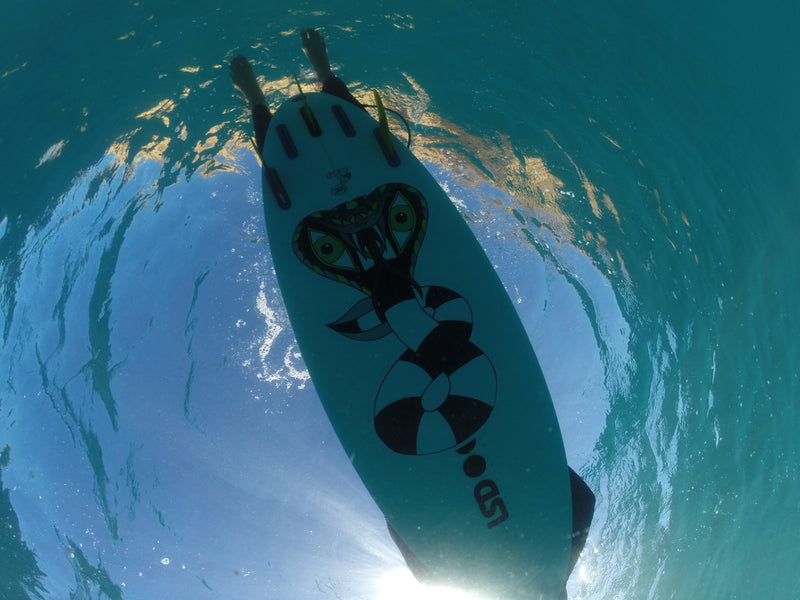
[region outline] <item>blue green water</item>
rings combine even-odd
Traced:
[[[597,512],[584,553],[568,585],[571,598],[795,598],[800,584],[800,458],[798,392],[800,165],[800,48],[797,3],[688,3],[425,2],[159,3],[43,3],[5,9],[0,24],[0,333],[0,598],[421,598],[403,586],[410,578],[377,510],[359,482],[319,407],[282,307],[264,235],[258,163],[248,145],[248,113],[227,79],[227,62],[240,50],[252,59],[274,107],[289,95],[292,72],[312,86],[296,34],[304,26],[324,27],[335,66],[359,96],[375,88],[411,119],[415,148],[446,187],[493,259],[527,327],[553,394],[570,463],[598,494]]]

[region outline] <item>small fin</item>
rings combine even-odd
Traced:
[[[258,149],[257,143],[256,142],[255,137],[251,136],[250,137],[249,139],[256,155],[259,163],[262,167],[262,169],[264,165],[262,157]]]
[[[294,72],[293,76],[296,84],[298,88],[298,93],[302,101],[305,105],[307,105],[307,101],[301,85],[299,79],[298,75]]]
[[[377,90],[373,89],[374,97],[379,116],[378,127],[375,133],[382,150],[387,160],[391,166],[396,166],[400,164],[399,156],[396,151],[392,143],[392,137],[389,129],[386,111],[381,98]]]
[[[307,126],[312,137],[319,137],[322,132],[314,114],[309,105],[305,94],[302,89],[298,76],[294,73],[294,79],[299,91],[299,95],[303,105],[300,110],[302,116]]]
[[[407,565],[414,576],[420,583],[429,584],[434,584],[438,583],[434,575],[410,549],[387,519],[386,523],[391,537],[400,551]]]

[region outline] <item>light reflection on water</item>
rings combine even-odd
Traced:
[[[240,42],[254,58],[274,106],[294,90],[287,70],[298,18],[327,20],[357,95],[365,97],[385,73],[382,95],[413,120],[415,150],[438,174],[492,256],[532,338],[553,392],[571,461],[599,496],[588,547],[568,588],[574,598],[756,595],[796,580],[790,549],[796,528],[796,413],[796,244],[790,244],[797,206],[773,179],[796,158],[779,143],[794,131],[781,121],[773,141],[766,106],[727,92],[745,87],[723,77],[728,69],[763,99],[793,96],[762,93],[739,61],[727,66],[697,41],[711,38],[722,47],[737,10],[704,21],[701,6],[662,9],[676,15],[673,34],[688,44],[666,44],[670,27],[635,12],[539,6],[516,23],[517,11],[474,15],[446,2],[411,15],[364,16],[355,4],[335,16],[261,5],[214,8],[207,18],[137,14],[146,2],[125,7],[111,47],[78,63],[91,76],[63,85],[75,55],[46,48],[47,60],[27,62],[17,48],[59,35],[50,27],[10,46],[16,53],[0,85],[54,101],[5,112],[39,135],[19,135],[20,177],[8,177],[11,205],[0,217],[0,248],[23,248],[20,257],[2,257],[1,418],[2,484],[19,524],[31,590],[44,570],[47,595],[197,596],[204,592],[222,596],[375,597],[380,576],[403,568],[379,514],[356,478],[322,413],[284,317],[263,237],[258,166],[248,149],[249,118],[226,81],[226,63]],[[787,92],[793,80],[777,57],[760,54],[781,37],[753,42],[733,34],[730,51],[753,61]],[[450,36],[454,46],[469,38],[483,42],[475,63],[450,54],[427,60]],[[52,21],[76,40],[94,40],[91,22],[79,13]],[[391,49],[407,43],[403,59],[386,50],[387,29],[415,36],[392,39]],[[224,41],[225,18],[242,39]],[[451,10],[447,28],[431,12]],[[471,87],[477,66],[486,79]],[[748,18],[739,31],[756,31]]]
[[[11,337],[20,341],[8,353],[16,388],[42,391],[15,409],[17,423],[12,430],[13,461],[4,473],[28,543],[37,548],[50,591],[60,585],[58,573],[75,570],[99,586],[105,578],[114,589],[148,594],[186,584],[240,593],[243,580],[261,588],[297,590],[297,579],[338,581],[339,566],[356,562],[374,574],[399,560],[377,512],[338,445],[317,402],[282,307],[262,231],[258,165],[243,136],[246,114],[209,129],[205,141],[186,146],[185,126],[170,119],[177,104],[166,99],[139,116],[151,133],[139,130],[121,137],[98,163],[84,172],[60,201],[48,222],[28,233],[17,295],[25,300],[13,314]],[[534,211],[484,181],[485,165],[498,165],[507,146],[454,147],[440,155],[444,122],[429,115],[429,134],[414,137],[423,155],[445,161],[448,168],[430,164],[478,235],[506,283],[538,349],[560,411],[569,453],[581,466],[589,460],[606,412],[602,360],[594,340],[607,337],[603,321],[620,318],[601,297],[607,285],[586,255],[558,237],[557,194],[548,186],[565,186],[543,175],[543,163],[524,158],[518,163],[537,164],[540,203]],[[583,385],[560,367],[565,346],[589,348],[581,354],[588,374]],[[599,317],[588,321],[583,308],[594,293]],[[57,528],[32,534],[30,525],[44,518]],[[569,320],[571,345],[554,323]],[[532,238],[547,248],[544,261],[530,244]],[[199,551],[206,535],[216,552]],[[34,430],[44,433],[51,443],[39,445]],[[372,582],[348,581],[354,590],[376,583]],[[331,543],[340,548],[335,557],[328,556]],[[342,540],[344,520],[350,533]]]

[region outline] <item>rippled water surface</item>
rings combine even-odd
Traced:
[[[597,493],[597,511],[584,554],[567,586],[572,598],[794,598],[799,582],[796,545],[800,522],[798,475],[798,277],[800,44],[794,31],[800,12],[794,3],[698,8],[691,4],[633,8],[622,2],[604,4],[444,2],[391,4],[379,2],[172,4],[141,2],[102,6],[48,2],[3,16],[0,61],[2,180],[0,207],[0,598],[422,598],[326,419],[294,341],[275,281],[263,222],[259,165],[249,143],[249,115],[227,78],[227,63],[239,51],[251,57],[273,108],[292,93],[293,72],[313,88],[296,33],[305,26],[323,27],[335,66],[360,98],[375,88],[411,121],[414,149],[446,189],[495,263],[533,341],[557,408],[569,461]]]

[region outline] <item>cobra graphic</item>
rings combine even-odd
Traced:
[[[380,186],[370,193],[324,211],[315,212],[305,217],[297,227],[293,237],[293,249],[298,258],[313,271],[334,281],[352,286],[366,296],[328,327],[350,339],[367,342],[393,334],[407,347],[384,377],[375,400],[374,423],[377,434],[390,449],[401,454],[412,455],[437,453],[461,444],[480,429],[491,413],[496,397],[496,375],[491,361],[470,339],[472,331],[472,313],[468,302],[454,291],[442,286],[421,286],[414,278],[415,266],[424,240],[428,222],[428,203],[417,189],[400,182]]]

